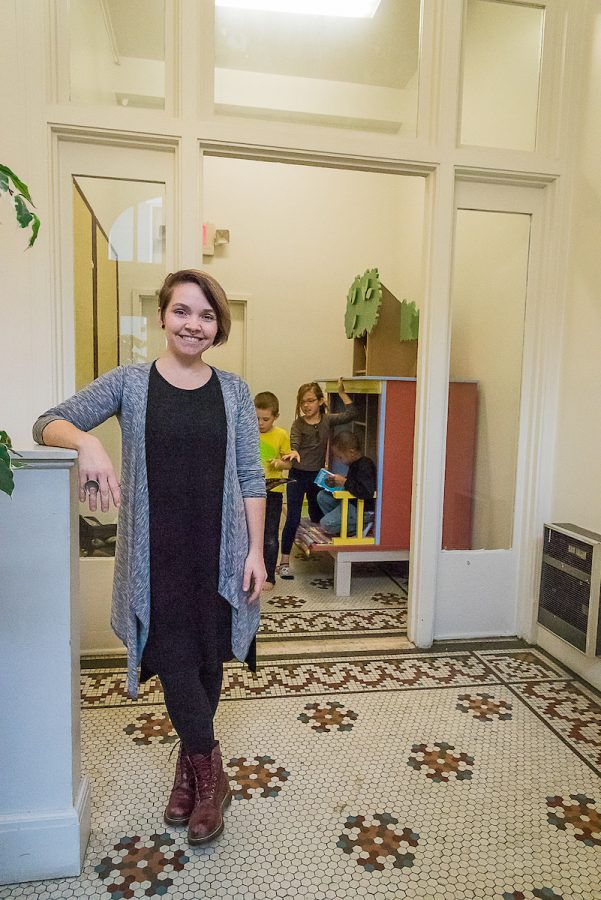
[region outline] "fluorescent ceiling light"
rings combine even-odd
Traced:
[[[381,0],[215,0],[216,7],[226,7],[240,9],[313,15],[366,18],[372,18],[380,4]]]

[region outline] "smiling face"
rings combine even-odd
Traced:
[[[216,313],[200,287],[192,282],[184,282],[175,287],[168,305],[164,310],[162,323],[165,333],[168,352],[179,358],[192,358],[201,357],[203,352],[212,346],[218,331],[218,323]]]

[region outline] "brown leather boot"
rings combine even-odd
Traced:
[[[187,824],[194,807],[195,797],[195,782],[194,771],[191,766],[187,755],[180,744],[176,765],[175,777],[169,800],[164,813],[164,819],[167,824],[176,826]]]
[[[231,802],[231,794],[227,777],[223,769],[219,744],[217,744],[209,755],[195,754],[187,756],[195,776],[195,805],[188,824],[188,842],[192,845],[204,844],[220,835],[224,827],[223,812]]]

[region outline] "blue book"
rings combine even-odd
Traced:
[[[333,474],[326,469],[321,468],[313,482],[323,489],[332,493],[341,489],[340,485],[329,485],[326,480],[330,476]]]

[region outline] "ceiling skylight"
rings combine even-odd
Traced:
[[[216,7],[225,7],[248,10],[254,10],[312,15],[364,18],[372,18],[380,4],[381,0],[215,0]]]

